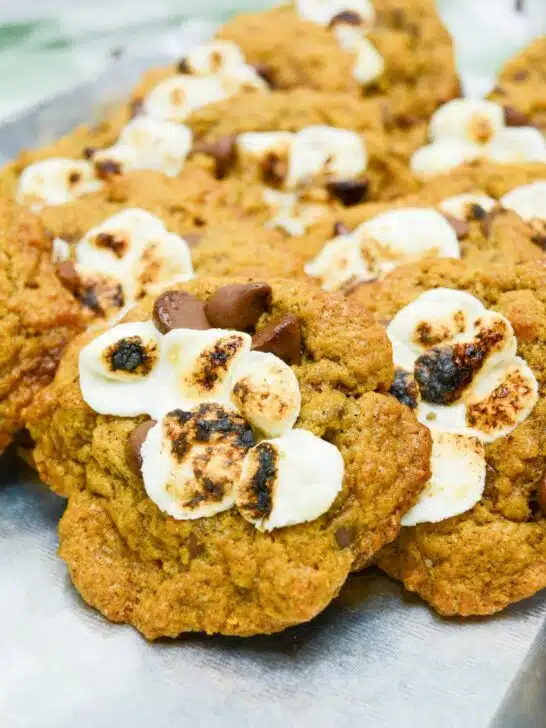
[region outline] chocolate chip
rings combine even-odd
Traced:
[[[203,236],[203,233],[191,232],[186,233],[182,233],[181,237],[186,241],[190,248],[194,247],[199,243]]]
[[[262,314],[269,308],[272,298],[272,288],[265,282],[254,282],[246,284],[230,284],[220,287],[210,298],[207,302],[205,308],[206,314],[213,327],[246,331],[254,328]]]
[[[205,549],[202,543],[198,541],[194,533],[191,533],[189,537],[187,542],[190,559],[193,559],[198,557],[203,553]]]
[[[469,219],[477,221],[485,219],[487,215],[487,211],[480,205],[476,203],[471,203],[467,209],[467,214]]]
[[[229,135],[220,138],[213,142],[208,142],[204,141],[196,142],[191,151],[191,155],[198,154],[204,154],[213,157],[215,161],[215,174],[218,179],[222,179],[233,165],[236,157],[236,137],[233,135]]]
[[[186,58],[182,58],[176,65],[176,71],[179,73],[183,74],[187,74],[191,73],[191,69]]]
[[[287,160],[273,152],[269,152],[264,159],[262,165],[262,174],[264,183],[274,187],[281,185],[286,177],[288,169]]]
[[[56,264],[56,273],[63,286],[73,293],[77,293],[80,283],[80,277],[73,262],[69,261],[64,261]]]
[[[506,126],[513,127],[517,127],[524,126],[528,125],[529,121],[527,116],[523,112],[516,108],[512,106],[504,106],[504,118]]]
[[[335,236],[339,236],[349,234],[350,232],[349,228],[341,221],[335,221],[333,229],[333,233]]]
[[[274,77],[274,72],[271,68],[264,64],[253,64],[253,67],[256,72],[269,86],[269,87],[274,89],[276,85]]]
[[[182,291],[167,290],[155,300],[153,312],[153,321],[158,330],[164,335],[174,329],[185,328],[189,329],[204,330],[212,328],[205,313],[205,306],[204,302],[192,295]]]
[[[489,237],[494,219],[500,212],[502,208],[495,207],[490,210],[482,220],[480,226],[482,232],[484,236]]]
[[[328,191],[341,202],[344,206],[352,206],[363,202],[367,197],[369,187],[369,183],[367,179],[364,180],[344,180],[329,182],[327,185]]]
[[[345,10],[335,15],[331,20],[328,27],[331,28],[338,24],[358,25],[362,25],[362,17],[356,12],[349,10]]]
[[[125,455],[127,463],[134,472],[139,475],[141,474],[142,461],[141,448],[145,440],[150,429],[156,424],[156,420],[150,419],[136,426],[130,433],[127,439],[125,449]]]
[[[336,541],[339,548],[344,549],[350,546],[354,542],[356,534],[354,528],[342,526],[338,528],[335,532],[334,537]]]
[[[300,364],[301,360],[301,350],[302,338],[301,325],[298,318],[292,314],[287,314],[270,322],[256,333],[252,339],[252,349],[258,351],[271,353],[279,357],[288,364]]]
[[[546,516],[546,470],[542,475],[541,479],[537,487],[536,498],[543,516]]]
[[[92,147],[86,146],[88,147],[84,147],[83,152],[83,157],[88,160],[92,158],[95,153],[96,149]]]
[[[122,165],[118,161],[105,159],[106,160],[99,160],[95,162],[95,167],[98,177],[103,180],[107,180],[114,176],[122,174]]]
[[[452,216],[445,213],[443,215],[454,231],[458,240],[461,240],[468,236],[469,232],[469,226],[467,222],[458,218]]]

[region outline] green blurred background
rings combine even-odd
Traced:
[[[187,18],[204,17],[219,21],[238,10],[262,7],[270,4],[262,1],[235,3],[224,0],[204,0],[199,4],[182,0],[156,0],[152,3],[139,0],[111,0],[107,2],[89,2],[85,0],[17,0],[0,0],[0,118],[10,116],[39,100],[108,69],[109,65],[135,55],[164,51],[176,56],[182,49],[180,26]],[[472,94],[483,93],[491,82],[495,71],[508,56],[546,28],[546,0],[453,0],[439,0],[439,8],[446,22],[457,38],[459,63]]]

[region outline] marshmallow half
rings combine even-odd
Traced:
[[[500,200],[502,207],[516,212],[521,218],[527,221],[535,220],[546,220],[546,181],[539,181],[532,183],[520,186],[512,190],[503,196]]]
[[[16,198],[19,203],[30,207],[36,211],[47,205],[55,206],[68,203],[82,196],[99,190],[103,183],[97,178],[92,164],[86,161],[60,158],[51,158],[30,165],[24,169],[19,179]]]

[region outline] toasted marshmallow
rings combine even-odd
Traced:
[[[504,113],[502,107],[496,103],[484,100],[466,99],[455,99],[442,106],[432,115],[429,126],[429,136],[432,141],[455,139],[480,145],[488,144],[504,127]]]
[[[264,188],[263,193],[264,200],[271,209],[272,218],[264,225],[267,227],[283,229],[289,236],[300,236],[306,233],[307,228],[324,215],[327,210],[326,206],[318,203],[305,203],[297,193],[283,192],[270,188]]]
[[[201,43],[189,52],[185,59],[185,64],[189,73],[201,76],[207,76],[219,73],[226,73],[233,69],[246,65],[246,62],[242,50],[234,43],[230,41],[216,40]]]
[[[101,188],[102,183],[96,176],[93,166],[87,161],[58,158],[51,158],[30,165],[24,169],[19,179],[17,194],[17,201],[21,204],[29,206],[36,211],[47,205],[60,205],[65,204]]]
[[[117,162],[123,172],[141,169],[149,169],[161,171],[170,176],[176,176],[182,168],[192,145],[192,133],[188,127],[166,121],[142,116],[135,119],[127,124],[122,131],[116,144],[108,148],[98,151],[93,158],[94,163],[109,161]]]
[[[546,162],[546,140],[540,131],[533,127],[516,127],[514,128],[505,128],[498,132],[487,148],[487,157],[492,161],[500,163]]]
[[[233,387],[231,393],[231,401],[248,422],[267,437],[278,437],[292,429],[299,415],[301,404],[301,396],[298,381],[292,369],[278,357],[269,353],[251,352],[238,363],[233,379]]]
[[[185,329],[175,329],[166,334],[163,340],[163,350],[173,374],[175,387],[177,391],[177,401],[181,401],[183,406],[191,406],[203,401],[216,402],[229,407],[233,377],[240,362],[249,354],[251,346],[251,337],[243,332],[218,329],[199,330]]]
[[[203,517],[209,517],[233,507],[234,501],[234,487],[240,477],[244,457],[254,442],[251,428],[239,414],[228,411],[216,404],[204,404],[189,411],[175,410],[169,413],[150,430],[141,448],[143,481],[147,494],[162,511],[179,520],[191,520]]]
[[[228,98],[220,76],[200,76],[178,75],[167,79],[153,88],[144,101],[144,112],[152,118],[174,122],[183,122],[195,110],[206,105],[224,100]]]
[[[421,391],[416,415],[420,421],[434,431],[447,432],[478,438],[482,442],[491,442],[508,434],[529,416],[537,401],[538,385],[533,373],[523,360],[516,356],[517,342],[511,323],[500,314],[486,309],[476,298],[464,292],[447,289],[437,289],[425,293],[398,313],[386,330],[393,345],[394,364],[413,373]]]
[[[353,67],[353,75],[356,80],[364,86],[376,80],[383,74],[385,65],[383,58],[372,43],[364,36],[361,27],[346,23],[336,23],[332,29],[340,46],[355,55],[355,63]]]
[[[160,381],[161,337],[152,322],[122,323],[110,329],[93,340],[82,349],[79,359],[80,387],[84,401],[97,413],[124,416],[137,416],[143,414],[150,414],[153,407],[153,398],[158,396]]]
[[[321,125],[315,125],[303,129],[295,135],[290,153],[288,173],[285,183],[288,188],[294,188],[304,183],[310,178],[323,175],[330,180],[354,179],[366,169],[367,163],[367,153],[362,139],[353,131]]]
[[[263,163],[270,159],[274,159],[283,165],[287,169],[292,146],[295,135],[291,132],[277,131],[269,132],[246,132],[238,135],[236,144],[239,156],[245,161]]]
[[[523,220],[530,221],[534,219],[541,220],[546,220],[546,181],[539,181],[532,183],[520,186],[512,190],[503,196],[500,201],[503,208],[512,210],[518,214]]]
[[[460,139],[446,139],[423,146],[414,153],[410,160],[410,167],[413,172],[424,176],[437,174],[448,171],[465,162],[471,161],[485,155],[484,148],[471,142]]]
[[[486,471],[485,453],[483,445],[478,439],[456,434],[441,432],[432,432],[431,478],[420,495],[416,504],[400,519],[403,526],[413,526],[425,522],[438,522],[460,514],[470,509],[481,499],[485,485]]]
[[[120,212],[89,231],[75,247],[76,268],[84,286],[93,290],[96,279],[119,286],[120,305],[130,305],[143,296],[173,283],[188,280],[194,276],[189,245],[180,236],[168,232],[160,219],[142,209],[132,208]],[[96,296],[102,304],[99,285]],[[104,312],[109,313],[107,305],[103,305]]]
[[[483,193],[464,193],[444,199],[439,205],[439,209],[446,214],[458,219],[466,221],[475,217],[472,210],[477,207],[487,213],[495,206],[496,202],[494,199]]]
[[[296,0],[296,12],[303,19],[324,26],[328,26],[332,19],[344,12],[348,11],[355,13],[361,17],[363,30],[369,30],[373,25],[375,18],[375,11],[372,3],[368,0]]]
[[[353,233],[336,237],[325,245],[316,257],[305,265],[305,272],[309,275],[318,279],[323,289],[328,290],[336,290],[347,284],[373,280],[377,277],[376,272],[377,259],[364,258],[361,248]]]
[[[335,446],[302,429],[294,429],[279,438],[263,441],[249,451],[244,460],[241,477],[235,488],[235,503],[242,516],[259,530],[268,531],[313,520],[325,513],[331,506],[342,487],[344,472],[343,457]]]

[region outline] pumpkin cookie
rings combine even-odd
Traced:
[[[392,393],[417,413],[418,419],[429,427],[433,438],[432,477],[416,505],[403,518],[404,527],[395,543],[379,553],[378,564],[430,603],[440,614],[468,616],[493,613],[546,587],[546,438],[545,434],[546,264],[538,263],[480,269],[461,261],[438,260],[400,267],[385,279],[378,295],[372,296],[361,286],[353,297],[384,322],[393,345],[397,371]]]
[[[346,291],[361,283],[369,284],[384,277],[389,271],[402,264],[428,257],[463,258],[473,265],[512,264],[533,260],[543,260],[546,247],[546,164],[500,165],[485,163],[471,163],[444,175],[440,175],[424,186],[418,194],[397,200],[390,204],[370,204],[360,205],[315,223],[306,235],[291,242],[291,247],[307,259],[306,270],[326,288]]]
[[[256,66],[275,89],[305,87],[330,92],[343,92],[375,99],[381,103],[385,120],[394,128],[407,128],[429,117],[434,109],[460,93],[451,38],[439,19],[434,2],[415,0],[401,4],[398,0],[361,0],[345,3],[299,0],[295,3],[256,13],[237,15],[222,27],[218,34],[221,39],[232,41],[239,45],[248,61]]]
[[[54,381],[28,413],[27,423],[36,442],[35,461],[41,476],[54,490],[70,498],[60,526],[60,552],[82,597],[113,621],[130,623],[150,639],[193,631],[239,635],[275,632],[312,618],[335,597],[356,560],[368,561],[382,544],[395,538],[401,517],[414,503],[429,474],[430,437],[410,411],[384,392],[391,386],[393,374],[389,344],[383,329],[349,303],[298,282],[273,280],[269,283],[200,279],[147,299],[119,324],[97,336],[88,335],[71,346]]]
[[[495,88],[489,96],[491,100],[503,106],[505,110],[505,115],[515,123],[532,125],[539,129],[542,133],[546,135],[546,100],[544,92],[544,85],[546,78],[546,36],[544,35],[535,40],[520,53],[508,61],[501,71]]]

